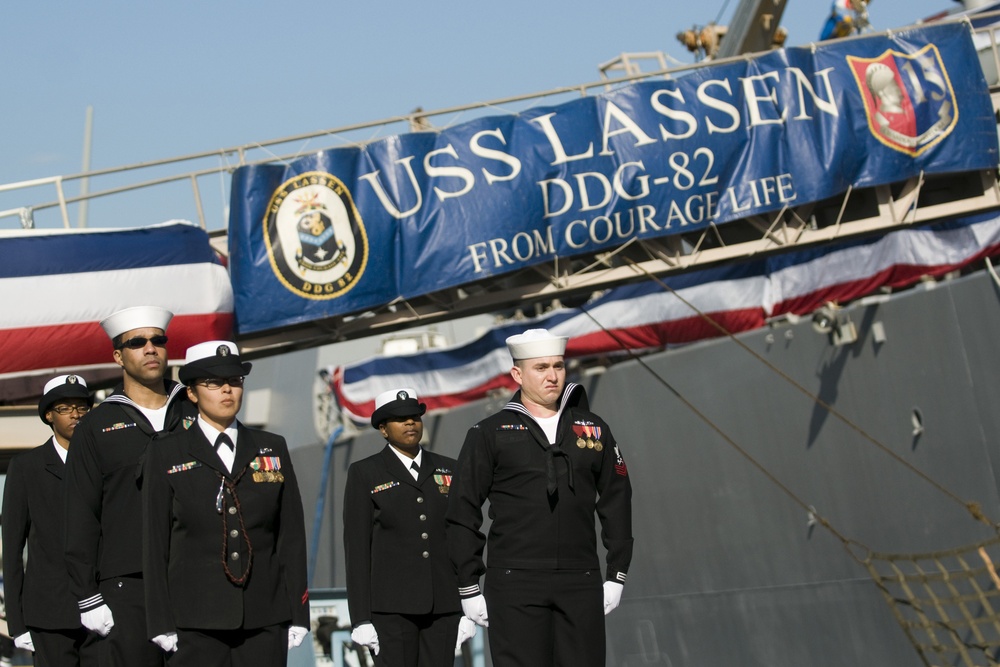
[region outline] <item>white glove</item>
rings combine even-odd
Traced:
[[[35,650],[32,639],[29,632],[26,632],[14,638],[14,643],[15,647],[34,652]]]
[[[604,614],[607,615],[618,607],[620,603],[623,590],[623,585],[616,582],[606,581],[603,586],[604,592]]]
[[[163,651],[168,653],[177,651],[178,645],[178,637],[177,633],[168,633],[156,636],[151,641],[161,648]]]
[[[288,645],[289,649],[297,647],[301,644],[309,629],[299,626],[293,626],[295,625],[289,627],[288,636]]]
[[[354,643],[366,646],[372,650],[376,656],[379,652],[379,642],[377,632],[371,623],[363,623],[352,631],[351,638]]]
[[[475,622],[466,616],[462,616],[459,622],[456,645],[456,651],[460,647],[462,643],[474,637],[477,631]]]
[[[480,594],[474,597],[461,599],[461,604],[464,615],[474,622],[474,623],[483,627],[489,627],[486,601],[484,595]]]
[[[108,635],[114,625],[114,621],[112,613],[110,609],[106,604],[102,604],[101,606],[81,613],[81,623],[85,628],[98,634],[103,637]]]

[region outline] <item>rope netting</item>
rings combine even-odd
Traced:
[[[920,554],[885,554],[870,552],[861,560],[891,608],[895,617],[927,667],[965,666],[1000,666],[1000,581],[995,564],[1000,561],[1000,536],[984,542],[943,551]]]

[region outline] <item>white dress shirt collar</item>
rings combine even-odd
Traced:
[[[62,447],[56,440],[54,434],[51,439],[52,445],[54,446],[57,453],[65,464],[69,450]]]
[[[400,451],[391,445],[390,448],[394,454],[398,457],[403,465],[408,471],[415,481],[418,479],[418,471],[411,469],[411,463],[415,462],[419,468],[422,464],[422,448],[418,448],[418,451],[415,457],[411,459]]]
[[[222,446],[216,449],[217,453],[229,472],[231,473],[235,459],[235,451],[237,443],[238,431],[237,427],[238,421],[234,420],[230,427],[222,431],[228,435],[233,444],[233,450],[226,446]],[[199,417],[196,422],[199,426],[208,441],[208,445],[214,449],[216,441],[220,433],[220,431]]]

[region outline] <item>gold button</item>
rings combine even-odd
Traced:
[[[237,509],[234,507],[230,507],[228,510],[229,514],[233,515],[237,513]]]
[[[230,556],[231,559],[234,560],[238,560],[240,556],[238,552],[232,552]]]
[[[234,529],[230,531],[230,537],[234,538],[238,537],[239,534],[237,530],[235,529]]]

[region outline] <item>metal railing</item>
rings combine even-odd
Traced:
[[[72,227],[69,209],[70,205],[171,186],[190,187],[190,202],[178,205],[176,197],[156,222],[178,217],[194,217],[204,229],[225,231],[228,184],[229,177],[238,166],[289,161],[306,153],[331,148],[352,146],[359,147],[393,134],[412,131],[416,128],[444,129],[482,113],[517,113],[543,102],[552,103],[553,98],[584,96],[637,81],[658,77],[675,77],[704,67],[745,58],[739,57],[668,67],[669,57],[661,53],[624,54],[601,67],[601,80],[534,93],[428,111],[419,110],[393,117],[230,147],[110,168],[29,180],[0,185],[0,207],[14,202],[15,193],[22,195],[19,202],[0,212],[0,227],[6,218],[16,218],[24,229],[36,228],[35,215],[40,212],[55,212],[53,222],[67,229]],[[984,70],[991,86],[997,88],[1000,69],[1000,49],[998,45],[999,24],[976,28],[975,33]],[[214,216],[206,216],[202,182],[208,178],[223,178],[221,214],[216,225]],[[650,72],[640,72],[637,64],[642,59],[661,67]],[[976,16],[976,23],[988,22],[991,17],[1000,22],[1000,12]],[[90,182],[105,183],[104,187],[88,191]],[[328,140],[336,145],[313,146],[317,140]],[[39,188],[54,188],[55,199],[45,190],[38,196]],[[73,195],[66,193],[70,183],[81,193]],[[193,216],[177,215],[179,209],[191,212]],[[843,38],[852,40],[867,35]]]

